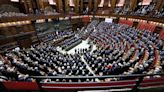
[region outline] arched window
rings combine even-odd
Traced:
[[[137,5],[149,5],[152,1],[153,0],[143,0]]]
[[[12,2],[19,2],[19,0],[9,0]]]
[[[56,5],[56,4],[55,0],[48,0],[49,4],[52,5]]]
[[[123,6],[125,2],[125,0],[119,0],[119,2],[115,5],[118,6]]]
[[[104,5],[104,0],[101,0],[101,1],[98,6],[99,7],[103,7]]]
[[[111,7],[111,1],[109,0],[108,5],[108,7]]]
[[[74,7],[75,6],[74,1],[75,0],[69,0],[69,6]]]
[[[143,0],[142,3],[142,5],[148,5],[153,1],[151,0]]]

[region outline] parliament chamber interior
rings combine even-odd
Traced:
[[[125,92],[129,91],[136,92],[163,92],[164,88],[164,0],[0,0],[0,92],[19,92],[17,91],[26,92],[75,92],[116,92],[121,91]]]

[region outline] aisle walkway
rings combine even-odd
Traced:
[[[96,46],[97,45],[93,45],[92,49],[90,53],[90,54],[94,53],[92,52],[97,49]]]
[[[81,56],[82,63],[83,61],[87,67],[86,68],[94,75],[92,76],[96,76],[96,74],[94,72],[85,60],[83,56]],[[96,82],[100,82],[100,81],[97,77],[95,80]]]

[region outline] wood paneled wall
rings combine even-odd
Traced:
[[[111,8],[113,11],[116,5],[117,0],[116,2],[116,0],[111,0]]]
[[[31,32],[35,31],[33,26],[30,24],[27,25],[17,26],[4,27],[0,27],[0,34],[6,36],[10,36],[15,35],[21,33]]]
[[[83,1],[83,0],[80,0],[80,12],[83,12],[83,6],[84,8]]]
[[[13,4],[9,1],[11,0],[0,0],[0,5],[5,4]]]
[[[75,6],[75,12],[78,13],[79,13],[79,10],[80,6],[79,8],[80,4],[80,0],[74,0]]]
[[[88,0],[88,3],[89,11],[90,13],[93,7],[92,6],[92,0]]]
[[[124,7],[129,8],[130,8],[130,1],[132,0],[125,0]]]
[[[70,9],[69,6],[69,0],[64,0],[65,8],[65,12],[68,13]]]
[[[130,0],[130,11],[132,11],[136,8],[137,4],[137,0]]]
[[[57,10],[59,13],[63,13],[64,12],[63,7],[63,5],[62,0],[56,0],[57,6]]]
[[[97,11],[98,5],[98,0],[94,0],[94,11]]]

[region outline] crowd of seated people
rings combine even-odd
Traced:
[[[151,14],[154,9],[155,5],[156,4],[151,4],[149,5],[145,5],[140,7],[135,11],[130,14],[134,15],[141,16],[149,15],[150,12]]]
[[[115,24],[110,24],[103,22],[97,26],[96,31],[91,34],[90,39],[92,41],[96,44],[98,48],[92,53],[86,53],[85,55],[85,59],[97,76],[98,75],[102,76],[105,75],[120,75],[125,74],[123,75],[138,74],[154,74],[163,72],[164,67],[163,64],[163,55],[158,52],[163,52],[164,46],[162,40],[158,39],[158,34],[154,33],[155,34],[144,31],[140,31],[136,29],[121,25]],[[161,77],[159,76],[153,76],[156,77]],[[108,81],[111,80],[109,77]],[[117,80],[119,79],[114,79]]]
[[[155,8],[155,4],[151,4],[149,5],[145,5],[139,6],[135,9],[137,10],[132,11],[130,14],[130,15],[143,16],[152,16],[156,18],[159,18],[164,17],[164,9],[163,7],[160,11],[153,9]],[[126,7],[122,8],[124,7],[116,7],[114,11],[114,14],[123,15],[124,15],[128,14],[129,8],[124,8]]]
[[[159,17],[164,17],[164,9],[163,7],[160,11],[156,11],[154,15],[152,16],[154,17],[161,18]]]
[[[18,12],[14,12],[10,11],[11,12],[4,12],[0,14],[0,18],[7,17],[20,17],[29,16],[26,14]],[[45,12],[41,12],[41,11],[37,9],[33,11],[32,9],[29,11],[35,12],[35,14],[39,14],[52,15],[58,15],[59,13],[55,11],[57,10],[50,10],[52,11],[46,10],[43,11]]]
[[[22,17],[27,16],[27,15],[23,13],[11,12],[5,12],[0,14],[0,18],[7,17]]]
[[[0,56],[0,80],[3,81],[7,80],[26,81],[36,81],[29,76],[93,76],[98,75],[96,76],[113,75],[121,75],[144,74],[154,74],[163,73],[164,65],[163,56],[164,58],[164,45],[163,41],[159,39],[158,34],[140,30],[126,26],[126,25],[113,24],[104,22],[100,22],[94,29],[89,36],[89,42],[91,46],[88,51],[87,49],[76,50],[74,55],[68,54],[64,54],[57,50],[57,48],[47,43],[41,43],[38,45],[32,45],[30,48],[18,50],[15,50],[3,53]],[[95,82],[95,79],[65,79],[58,78],[54,79],[43,79],[42,82]],[[80,37],[74,36],[62,42],[61,47],[63,46],[66,48],[70,46],[80,39]],[[98,78],[102,81],[115,81],[117,80],[130,79],[125,77],[124,78],[120,77],[121,78]],[[95,74],[95,75],[87,68],[88,64]],[[93,45],[96,45],[97,48],[95,50],[91,50]],[[149,75],[144,78],[151,78]],[[154,78],[161,76],[151,76]],[[84,63],[83,59],[86,61]]]
[[[122,8],[120,7],[118,7],[114,9],[114,13],[117,14],[119,14],[119,11],[120,13]]]
[[[54,40],[55,41],[62,38],[75,34],[71,31],[65,30],[59,30],[61,31],[57,30],[55,32],[48,34],[42,38],[42,41],[47,42],[45,41],[50,41]]]
[[[65,40],[61,43],[60,42],[60,46],[61,48],[66,50],[66,51],[74,47],[80,43],[82,42],[81,38],[76,36],[74,36],[70,38]]]
[[[55,11],[57,10],[50,11],[46,11],[45,9],[44,14],[47,15],[56,15],[61,14]]]
[[[70,20],[62,20],[61,22],[60,20],[59,27],[60,25],[59,30],[70,29],[72,27],[71,22]]]
[[[83,31],[79,33],[79,36],[83,38],[84,39],[88,38],[88,36],[89,36],[91,32],[93,32],[95,27],[98,25],[99,21],[98,20],[94,20],[92,21],[91,22],[91,23],[87,25],[86,29],[85,30],[81,30]]]
[[[26,81],[36,81],[28,76],[92,76],[92,74],[86,69],[86,65],[81,60],[79,55],[73,55],[63,54],[56,50],[57,49],[49,44],[41,43],[42,44],[30,46],[32,47],[28,49],[19,50],[8,52],[6,52],[3,56],[3,58],[1,55],[0,70],[0,75],[6,77],[7,80]],[[48,79],[44,79],[43,82],[55,81],[58,82],[70,82],[77,81],[81,82],[88,81],[95,81],[92,79],[82,79],[76,80],[68,79],[51,79],[53,80]]]
[[[128,13],[129,9],[130,8],[124,8],[126,7],[122,8],[124,7],[118,7],[114,9],[114,13],[117,14],[122,15],[126,15]]]

